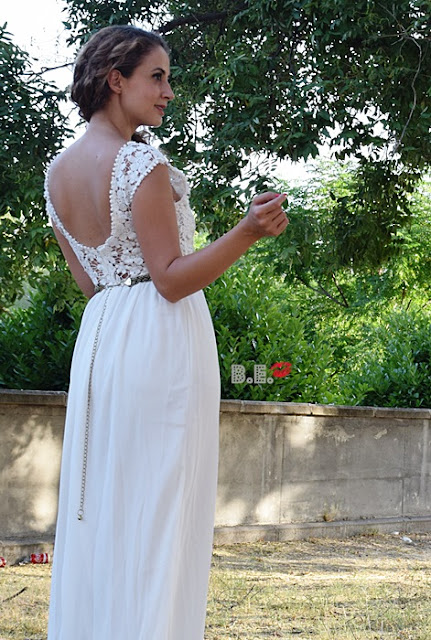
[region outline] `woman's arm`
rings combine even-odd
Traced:
[[[175,302],[203,288],[215,280],[255,243],[259,239],[265,236],[278,236],[287,226],[288,220],[281,206],[286,196],[268,192],[255,197],[246,216],[233,228],[224,235],[206,247],[190,255],[182,256],[179,243],[176,215],[167,166],[158,165],[145,178],[137,190],[132,203],[132,210],[134,225],[149,272],[158,291],[169,301]]]

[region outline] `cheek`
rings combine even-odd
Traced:
[[[151,91],[147,88],[141,90],[140,94],[141,98],[142,101],[150,103],[153,102],[156,91],[152,89]]]

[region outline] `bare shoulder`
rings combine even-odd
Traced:
[[[51,165],[50,174],[53,181],[66,177],[68,181],[75,175],[88,176],[96,173],[103,174],[110,171],[116,156],[124,141],[119,140],[88,138],[84,135],[57,156]]]
[[[85,151],[84,146],[85,148],[82,137],[74,142],[68,147],[59,153],[52,162],[51,169],[52,172],[56,172],[69,165],[69,163],[74,162]]]
[[[60,209],[66,210],[68,206],[67,200],[72,200],[82,206],[81,200],[86,198],[93,199],[90,203],[90,208],[95,206],[94,199],[100,199],[106,194],[105,201],[108,195],[112,168],[119,150],[124,143],[120,141],[101,138],[89,137],[85,135],[59,154],[52,163],[49,173],[49,191],[55,205],[56,201]]]

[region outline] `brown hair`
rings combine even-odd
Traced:
[[[91,36],[79,53],[75,65],[73,81],[71,92],[71,98],[79,108],[80,115],[88,122],[94,113],[103,108],[109,98],[111,91],[107,82],[107,77],[111,70],[118,69],[125,78],[130,77],[135,69],[152,50],[159,46],[169,53],[168,45],[160,35],[129,25],[118,25],[103,28]]]

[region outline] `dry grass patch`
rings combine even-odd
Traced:
[[[431,575],[431,535],[411,536],[413,543],[409,545],[398,536],[362,536],[341,541],[313,540],[277,544],[269,543],[215,548],[210,593],[207,640],[262,640],[272,638],[300,638],[312,640],[431,640],[431,602],[429,598]]]
[[[341,541],[313,540],[284,543],[260,543],[215,547],[209,594],[206,640],[267,640],[281,638],[312,640],[431,640],[431,602],[430,598],[431,566],[431,534],[410,536],[414,543],[403,542],[400,536],[361,536]],[[0,569],[0,640],[45,640],[51,567],[42,564]]]
[[[16,640],[33,639],[42,640],[46,638],[50,581],[50,575],[51,569],[49,565],[35,565],[28,564],[21,566],[6,567],[0,569],[0,640],[12,639]]]

